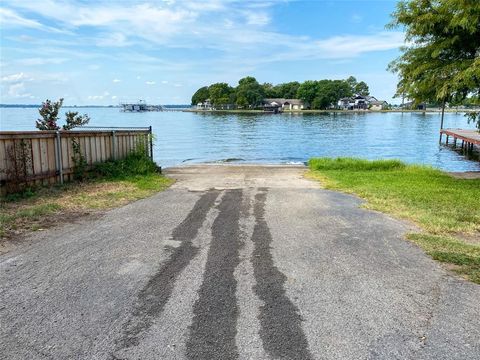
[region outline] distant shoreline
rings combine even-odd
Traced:
[[[64,108],[121,108],[121,105],[65,105],[61,107]],[[39,108],[43,105],[39,104],[0,104],[0,108]],[[174,105],[170,104],[168,105],[163,105],[164,107],[169,108],[177,108],[182,109],[187,107],[190,105]]]
[[[332,109],[328,110],[285,110],[279,114],[303,114],[326,113],[396,113],[441,113],[441,109],[413,110],[403,110],[399,109],[385,110],[347,110]],[[190,109],[186,109],[182,112],[189,112],[210,114],[214,113],[217,114],[221,113],[232,114],[272,114],[259,109],[247,110],[212,110]],[[467,113],[471,112],[480,111],[475,109],[445,109],[445,113]]]

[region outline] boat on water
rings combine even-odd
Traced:
[[[161,105],[150,105],[145,102],[145,100],[139,100],[138,102],[132,103],[122,103],[120,104],[122,113],[123,112],[142,112],[159,111],[163,111],[164,107]]]

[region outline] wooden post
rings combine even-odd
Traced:
[[[444,118],[445,102],[446,104],[445,99],[442,104],[441,122],[440,129],[440,134],[439,143],[441,143],[442,138],[442,134],[441,130],[443,129],[444,122]]]
[[[64,184],[63,167],[63,158],[62,153],[61,138],[60,131],[56,130],[56,149],[55,154],[58,172],[59,172],[60,184]]]
[[[150,147],[150,156],[153,161],[153,139],[152,126],[149,126],[149,139],[150,145],[149,143]]]
[[[112,132],[112,159],[115,160],[116,160],[116,138],[115,133],[116,133],[114,129]]]

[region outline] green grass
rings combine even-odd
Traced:
[[[480,284],[480,179],[469,180],[457,179],[431,167],[407,165],[397,160],[388,160],[370,161],[352,158],[314,158],[309,161],[310,176],[320,181],[327,189],[338,190],[358,195],[368,201],[363,207],[388,213],[398,217],[412,221],[425,231],[420,234],[409,234],[408,239],[419,245],[436,260],[453,265],[453,270]]]
[[[73,183],[62,186],[46,187],[37,189],[33,192],[29,190],[28,194],[16,194],[8,196],[0,200],[0,238],[12,238],[16,235],[30,231],[34,231],[49,227],[59,223],[73,220],[84,214],[105,210],[121,206],[133,201],[141,199],[163,190],[170,186],[174,180],[165,177],[158,173],[156,164],[149,159],[144,153],[137,152],[129,155],[125,160],[113,161],[96,165],[92,173],[90,173],[86,181]]]

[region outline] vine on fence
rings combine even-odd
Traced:
[[[82,154],[79,139],[72,138],[72,145],[73,155],[71,158],[73,162],[73,176],[75,180],[80,180],[80,181],[84,180],[88,164],[86,160],[84,155]]]
[[[29,186],[29,181],[32,180],[33,167],[32,154],[32,144],[23,139],[19,141],[14,141],[13,145],[6,148],[7,160],[11,165],[4,170],[2,170],[6,175],[6,181],[7,193],[14,192],[22,192],[28,190]]]

